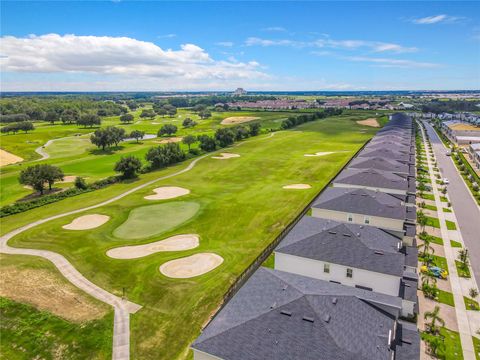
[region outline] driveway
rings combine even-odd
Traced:
[[[433,148],[442,177],[449,178],[448,194],[455,212],[461,234],[465,244],[469,251],[471,263],[477,283],[480,283],[480,209],[462,179],[451,158],[446,155],[446,149],[432,126],[428,123],[424,123]]]

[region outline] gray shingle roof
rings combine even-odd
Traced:
[[[362,189],[327,188],[317,199],[314,203],[313,207],[337,211],[375,216],[389,218],[404,220],[406,217],[406,208],[398,198],[389,194],[385,193]]]
[[[385,158],[397,160],[405,162],[410,162],[414,161],[411,156],[407,154],[399,153],[399,152],[386,149],[377,149],[371,150],[365,149],[359,153],[357,157],[383,157]]]
[[[410,323],[403,321],[398,321],[399,325],[397,328],[397,344],[395,350],[395,360],[405,360],[420,359],[420,336],[417,328],[415,324]]]
[[[391,358],[388,346],[388,333],[395,325],[395,317],[376,307],[375,302],[390,304],[392,308],[392,314],[397,314],[400,303],[400,299],[363,290],[268,269],[260,268],[246,283],[232,299],[217,315],[193,344],[193,348],[227,360],[279,359],[352,360],[385,360]]]
[[[363,169],[372,168],[380,170],[387,171],[409,174],[409,166],[401,162],[396,161],[392,159],[388,159],[383,157],[360,157],[352,160],[348,167],[351,168],[358,168]]]
[[[379,170],[373,168],[365,169],[357,169],[348,167],[339,174],[333,181],[334,184],[347,184],[381,188],[404,191],[406,193],[409,189],[409,183],[407,177],[395,173]]]
[[[404,266],[404,255],[399,250],[400,243],[399,239],[375,227],[356,225],[306,217],[296,225],[292,231],[277,247],[276,252],[347,266],[402,277]],[[313,224],[317,227],[324,228],[313,234],[309,234]],[[307,236],[301,235],[308,232]],[[299,230],[295,231],[296,226]]]

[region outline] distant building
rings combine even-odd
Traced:
[[[459,146],[480,143],[480,127],[466,122],[453,120],[451,121],[444,121],[442,124],[442,129],[445,135],[454,143]]]
[[[247,94],[247,91],[242,88],[238,88],[233,92],[233,96],[242,96]]]

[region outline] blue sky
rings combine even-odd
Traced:
[[[364,2],[284,2],[195,2],[101,1],[52,2],[2,1],[0,55],[2,90],[64,90],[68,91],[111,90],[230,90],[239,86],[251,90],[329,90],[480,89],[480,4],[473,2],[447,1],[427,2],[388,1]]]

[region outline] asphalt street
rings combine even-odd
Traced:
[[[438,135],[430,124],[426,123],[424,124],[431,142],[437,160],[438,166],[443,177],[449,179],[448,194],[458,222],[458,226],[465,244],[469,251],[471,263],[477,283],[480,284],[480,209],[475,201],[450,157],[446,155],[446,149]]]

